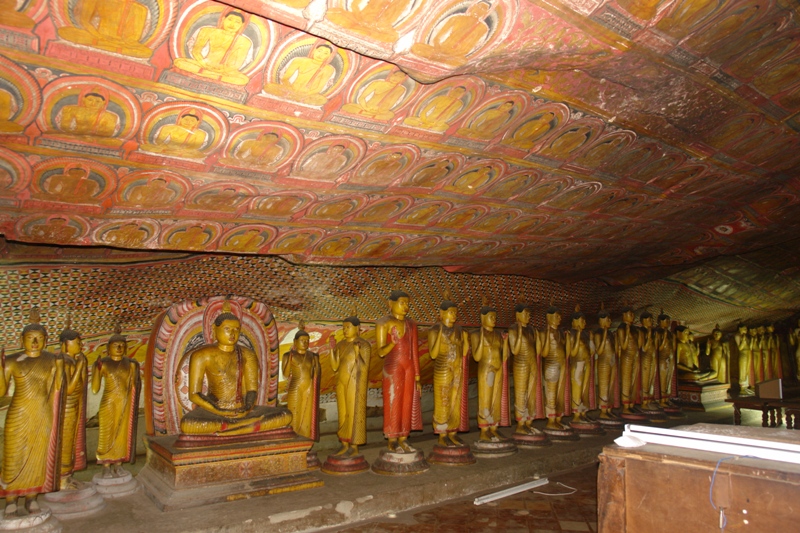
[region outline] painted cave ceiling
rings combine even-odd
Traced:
[[[726,274],[704,288],[757,309],[759,294],[781,292],[784,312],[798,285],[796,232],[800,219],[800,9],[793,1],[685,0],[454,0],[231,0],[227,2],[148,0],[0,0],[0,231],[8,241],[54,245],[105,246],[135,250],[273,255],[304,265],[441,266],[451,273],[515,274],[567,284],[593,280],[624,288],[667,278],[692,286],[707,271]],[[738,275],[743,269],[778,286],[755,289]],[[766,249],[757,262],[742,259]]]

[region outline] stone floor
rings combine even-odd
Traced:
[[[365,522],[354,527],[340,528],[335,531],[351,533],[516,533],[597,532],[597,465],[593,464],[550,478],[548,484],[495,501],[476,506],[473,498],[457,500],[437,506],[400,514],[396,518]]]
[[[426,473],[408,477],[382,476],[369,472],[355,476],[332,476],[316,473],[325,483],[325,487],[163,513],[141,492],[116,500],[108,500],[106,508],[90,518],[62,521],[63,533],[116,533],[120,532],[153,533],[230,533],[330,531],[375,532],[520,531],[594,531],[596,527],[596,456],[621,433],[610,432],[604,436],[583,438],[577,442],[566,442],[543,448],[524,450],[513,456],[496,459],[480,459],[477,464],[465,467],[432,466]],[[530,491],[479,506],[473,504],[474,497],[531,481],[536,476],[548,477],[549,483],[534,490],[540,493],[563,493],[571,491],[557,482],[576,489],[575,494],[547,496]],[[704,413],[686,412],[687,417],[659,425],[672,426],[702,422],[733,424],[732,408],[727,406]],[[412,435],[410,442],[428,454],[436,438],[427,430],[423,434]],[[361,448],[368,462],[372,462],[385,443],[375,438]],[[760,413],[743,410],[743,424],[760,427]],[[78,474],[79,479],[88,480],[99,470],[96,465]],[[461,436],[468,444],[477,438],[477,430]],[[140,458],[130,469],[136,474],[145,461]],[[329,451],[319,450],[320,459],[324,460]]]

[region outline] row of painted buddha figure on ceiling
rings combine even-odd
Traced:
[[[523,155],[535,149],[538,155],[560,160],[582,158],[577,164],[592,167],[633,140],[624,136],[597,145],[595,154],[586,149],[601,137],[602,121],[586,119],[569,125],[570,110],[561,104],[543,108],[522,91],[487,90],[482,80],[466,76],[425,90],[392,65],[376,62],[359,70],[359,63],[366,60],[319,39],[298,33],[286,37],[285,51],[270,62],[271,80],[261,87],[253,106],[308,118],[326,120],[382,132],[391,131],[419,138],[440,139],[445,132],[457,142],[497,143],[515,155]],[[151,131],[149,114],[141,128],[137,121],[142,111],[131,108],[135,98],[122,88],[105,80],[94,87],[70,85],[63,80],[45,90],[45,111],[36,124],[42,131],[82,136],[86,140],[112,144],[137,137],[145,151],[201,160],[226,141],[226,116],[212,109],[174,109],[168,122]],[[195,4],[180,17],[186,24],[180,41],[169,47],[175,56],[168,73],[179,72],[210,81],[249,82],[248,74],[221,63],[259,58],[263,66],[267,56],[266,49],[255,51],[252,43],[272,43],[277,39],[274,25],[214,4]],[[103,33],[119,25],[97,23],[115,15],[137,18],[134,4],[126,11],[113,3],[92,2],[79,11],[92,29],[63,26],[57,33],[64,42],[95,47],[104,42]],[[17,86],[0,87],[0,106],[7,99],[9,111],[0,108],[0,120],[6,115],[4,127],[8,130],[21,130],[32,118],[19,116],[24,107],[30,116],[31,102],[23,102],[26,84],[18,80]],[[231,152],[238,166],[244,163],[269,167],[277,153],[270,135],[262,131],[261,147]],[[758,149],[752,160],[757,164],[778,154],[774,147],[767,148],[762,144],[733,148],[736,155],[745,155],[747,148]],[[162,82],[211,94],[196,81],[188,84],[182,75],[161,77]],[[745,129],[759,126],[745,121],[729,140],[744,139]],[[115,53],[125,52],[119,41],[107,36]],[[303,109],[281,106],[279,100],[303,104]],[[321,113],[311,112],[311,108],[323,106],[329,102],[335,105]],[[60,13],[59,23],[83,18]],[[69,93],[69,103],[57,101]],[[257,34],[269,27],[272,33]],[[345,98],[332,98],[341,92]],[[246,37],[249,31],[259,35]],[[182,127],[167,128],[171,123]],[[137,72],[137,78],[148,78]]]

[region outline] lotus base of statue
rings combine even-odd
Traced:
[[[439,444],[435,444],[432,451],[427,459],[428,462],[434,464],[456,466],[464,466],[474,464],[478,461],[471,451],[469,446],[465,444],[456,446],[457,445],[443,446]]]
[[[423,452],[419,450],[415,450],[410,452],[396,453],[385,449],[380,452],[378,457],[372,465],[371,468],[373,472],[384,475],[410,475],[419,474],[429,470],[430,466],[426,460]]]

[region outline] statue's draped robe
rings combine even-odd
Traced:
[[[75,390],[71,393],[67,392],[65,396],[65,412],[61,450],[61,476],[68,475],[75,471],[79,471],[87,468],[86,443],[86,411],[88,370],[85,365]],[[65,368],[70,368],[70,374],[74,372],[77,367],[75,361],[65,354]]]
[[[400,340],[385,357],[383,372],[384,433],[387,438],[407,437],[411,430],[422,430],[422,421],[419,394],[416,389],[416,377],[420,375],[420,369],[417,345],[417,328],[416,323],[409,319],[405,319],[404,333]]]
[[[98,411],[99,431],[98,445],[96,455],[98,464],[115,464],[134,461],[136,450],[136,427],[138,416],[138,403],[141,384],[138,362],[125,357],[121,362],[127,363],[125,371],[104,373],[105,387]],[[109,358],[104,358],[103,364],[106,365],[114,362]]]
[[[467,394],[466,387],[468,376],[467,358],[463,356],[462,328],[456,325],[451,328],[443,328],[440,344],[442,348],[434,362],[434,381],[433,385],[434,401],[433,427],[435,434],[443,434],[451,432],[468,430],[468,417],[462,417],[462,407]],[[440,326],[436,325],[433,330],[438,331]]]
[[[355,341],[341,340],[336,347],[339,352],[340,361],[337,373],[336,390],[339,423],[337,435],[341,442],[358,446],[366,443],[366,405],[368,389],[368,375],[371,350],[370,343],[358,337]],[[356,355],[354,347],[358,342],[360,354]]]
[[[319,424],[318,415],[320,370],[318,356],[309,350],[304,355],[292,350],[285,356],[289,358],[286,374],[288,378],[287,389],[287,405],[292,414],[292,427],[297,434],[311,439],[315,441],[319,439]]]
[[[57,491],[60,479],[60,446],[61,428],[64,405],[64,390],[65,376],[63,371],[58,372],[56,366],[56,356],[44,351],[37,357],[28,357],[23,353],[9,357],[7,364],[15,364],[20,372],[12,374],[15,390],[6,417],[4,436],[2,482],[0,497],[24,496]]]

